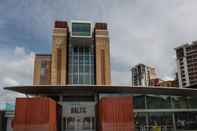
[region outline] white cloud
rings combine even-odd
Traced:
[[[3,83],[6,85],[11,86],[15,86],[20,84],[15,80],[11,78],[7,77],[3,79]]]
[[[29,0],[27,1],[15,0],[14,2],[7,0],[5,6],[0,6],[0,13],[1,17],[13,21],[17,27],[30,34],[35,36],[40,39],[52,40],[51,34],[54,21],[59,19],[68,21],[77,19],[95,21],[103,21],[109,24],[110,31],[112,64],[118,64],[116,65],[112,65],[112,73],[113,83],[122,83],[129,84],[130,78],[129,65],[134,66],[135,64],[142,63],[155,66],[160,77],[165,79],[168,78],[173,78],[176,70],[175,55],[174,48],[179,45],[196,40],[197,28],[197,15],[196,11],[197,1],[195,0],[116,0],[65,0],[60,0],[56,1],[52,0],[42,1]],[[17,61],[11,63],[20,70],[11,70],[8,72],[20,72],[21,65],[26,65],[30,60],[26,57],[21,60],[19,65]],[[29,78],[30,71],[24,67],[23,77]],[[16,49],[16,54],[24,56],[24,51],[20,49]],[[1,15],[1,12],[6,12],[6,16]],[[47,44],[50,46],[51,43],[46,42],[42,44]],[[16,76],[12,74],[14,81]]]
[[[15,96],[17,96],[20,94],[3,90],[3,87],[20,85],[29,84],[33,83],[32,82],[33,64],[33,58],[34,54],[33,52],[27,53],[24,48],[20,47],[16,47],[15,49],[5,49],[0,52],[0,92],[1,98],[0,96],[0,101],[7,101],[14,100]]]

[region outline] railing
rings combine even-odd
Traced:
[[[135,129],[135,131],[174,131],[174,128],[171,126],[136,126]]]

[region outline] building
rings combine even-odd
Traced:
[[[55,100],[62,106],[62,112],[61,119],[63,124],[61,131],[75,131],[87,129],[84,131],[102,131],[99,127],[100,123],[103,123],[103,120],[99,120],[98,110],[101,110],[113,113],[115,107],[108,104],[102,108],[99,108],[99,105],[103,100],[111,98],[110,103],[114,103],[113,98],[121,98],[125,96],[133,98],[133,104],[125,109],[131,110],[134,112],[129,115],[133,117],[133,121],[135,128],[135,131],[158,131],[158,130],[165,131],[197,131],[197,89],[179,88],[173,88],[160,87],[156,88],[150,86],[149,88],[145,87],[123,86],[106,86],[90,85],[92,86],[84,85],[68,85],[60,86],[52,85],[48,86],[40,85],[37,86],[25,86],[9,87],[5,89],[19,92],[27,95],[36,96],[46,96]],[[119,119],[125,119],[120,116],[112,116],[107,120],[111,121],[116,120],[115,125],[117,123],[118,129],[124,129],[124,125],[129,123],[127,122],[119,124]],[[104,121],[104,123],[107,129],[112,131],[116,129],[112,123]],[[125,108],[118,108],[119,112],[115,112],[118,114],[121,112],[128,112],[123,110]],[[38,106],[32,108],[32,110],[36,110],[40,107]],[[86,120],[89,121],[85,124],[82,122]],[[124,107],[124,104],[120,106]],[[86,125],[92,125],[87,127]],[[134,131],[134,130],[127,130],[130,131]]]
[[[76,84],[99,85],[111,85],[110,56],[110,49],[108,31],[106,23],[94,23],[83,21],[73,21],[69,24],[64,21],[56,21],[54,27],[53,32],[52,51],[51,55],[49,54],[36,54],[35,60],[34,73],[34,78],[33,85],[63,85],[70,84],[68,85]]]
[[[154,79],[151,79],[150,82],[150,86],[152,86],[159,87],[157,86],[164,87],[178,87],[178,83],[176,79],[174,80],[162,80],[158,78]]]
[[[153,86],[160,86],[160,83],[164,81],[158,78],[154,78],[156,79],[151,79],[150,81],[150,85]]]
[[[61,131],[189,131],[197,131],[197,90],[185,88],[172,88],[148,86],[150,81],[156,77],[155,69],[141,64],[132,70],[135,76],[140,75],[141,83],[137,81],[138,86],[124,86],[123,85],[117,86],[110,85],[110,73],[109,38],[107,34],[107,25],[104,23],[96,23],[93,29],[89,30],[94,25],[89,22],[74,22],[69,25],[65,22],[56,22],[53,34],[53,43],[52,54],[37,54],[35,58],[34,79],[34,85],[26,85],[6,87],[4,89],[25,94],[26,97],[16,99],[15,111],[3,112],[0,115],[0,123],[3,123],[0,129],[8,131],[42,131],[46,130]],[[145,86],[138,85],[144,84]]]
[[[197,84],[197,42],[195,41],[191,44],[187,44],[180,46],[175,49],[176,51],[177,63],[178,77],[179,83],[179,87],[186,87],[191,86]]]
[[[166,80],[168,81],[163,81],[159,83],[160,86],[165,87],[178,87],[177,82],[176,80]]]
[[[137,65],[130,70],[131,71],[132,79],[132,85],[135,86],[150,86],[151,84],[151,79],[156,79],[156,73],[155,68],[147,66],[143,64],[139,64]]]

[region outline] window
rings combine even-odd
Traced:
[[[74,36],[81,37],[79,36],[85,37],[89,37],[91,34],[91,23],[84,23],[76,22],[74,23],[73,21],[72,26],[72,36]]]
[[[41,77],[45,77],[46,64],[47,63],[43,62],[42,61],[40,71],[40,75]]]
[[[140,95],[138,96],[134,96],[133,98],[134,108],[137,109],[145,109],[145,96],[144,95]]]
[[[172,97],[173,108],[175,108],[180,109],[180,108],[184,109],[188,108],[187,98],[185,97],[173,96],[175,97]]]
[[[165,96],[161,95],[163,96],[154,95],[156,96],[152,95],[148,95],[147,98],[147,105],[148,109],[170,109],[171,108],[170,97],[169,96]]]
[[[178,112],[176,113],[175,114],[176,128],[179,130],[197,130],[197,113],[195,112]]]
[[[69,53],[69,59],[73,59],[68,61],[72,63],[69,63],[69,75],[70,73],[68,80],[69,78],[69,84],[95,84],[95,72],[94,51],[94,45],[92,45],[88,47],[69,47],[69,50],[72,50]]]

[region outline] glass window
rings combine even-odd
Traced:
[[[83,56],[79,56],[79,64],[83,64]]]
[[[78,48],[79,50],[79,55],[83,55],[83,48]]]
[[[176,128],[179,130],[197,130],[197,112],[176,112],[175,114]]]
[[[68,79],[69,83],[72,83],[72,78],[73,76],[70,72],[69,74],[68,77],[69,75]]]
[[[197,97],[193,96],[191,97],[187,97],[188,101],[188,107],[191,108],[197,108]]]
[[[85,56],[84,58],[85,64],[90,64],[90,61],[89,56]]]
[[[74,47],[76,48],[73,48],[75,54],[78,53],[78,48]]]
[[[138,96],[134,96],[133,98],[134,108],[137,109],[145,109],[145,96],[144,95],[140,95]]]
[[[73,65],[73,73],[77,73],[78,71],[78,65]]]
[[[91,24],[89,23],[72,23],[72,36],[90,36],[91,32]]]
[[[85,54],[89,54],[90,51],[89,48],[85,47],[87,48],[84,48],[84,52]]]
[[[84,84],[89,84],[90,83],[89,80],[89,76],[86,72],[83,78],[84,78]]]
[[[75,118],[71,117],[67,117],[69,118],[66,118],[66,128],[70,130],[74,130],[75,129],[75,125],[74,121],[75,123]]]
[[[149,118],[148,116],[149,120],[148,118],[150,129],[154,130],[153,131],[157,129],[157,130],[161,131],[159,130],[169,131],[167,130],[171,131],[173,128],[172,113],[164,112],[153,112],[148,114]]]
[[[171,100],[170,96],[166,96],[162,95],[158,96],[159,95],[148,95],[147,98],[147,108],[150,109],[170,109],[171,107],[170,98]]]
[[[148,113],[135,113],[135,127],[136,131],[141,131],[142,130],[143,131],[144,128],[144,131],[145,131],[146,120],[147,114]]]
[[[92,47],[74,47],[69,46],[73,52],[69,53],[69,59],[73,59],[68,61],[72,63],[69,63],[69,74],[70,72],[73,76],[74,77],[72,83],[68,83],[71,84],[95,84],[95,77],[92,77],[90,76],[91,74],[94,75],[95,66],[94,63],[95,63],[93,58],[94,54],[94,48]],[[69,76],[70,78],[70,75]]]
[[[94,67],[95,69],[94,65],[91,65],[91,69],[92,75],[94,72]]]
[[[74,56],[74,60],[73,61],[74,63],[72,64],[78,64],[78,56]]]
[[[79,65],[79,73],[81,74],[83,71],[83,65]]]
[[[179,108],[184,109],[188,108],[187,97],[177,96],[172,96],[171,99],[172,97],[172,102],[173,108],[176,108],[181,109]]]
[[[95,84],[95,75],[92,74],[91,77],[91,84]]]
[[[91,64],[94,64],[94,56],[91,56]]]
[[[83,81],[84,83],[83,78],[84,76],[81,74],[79,74],[79,84],[84,84]]]
[[[78,84],[78,75],[73,75],[73,84]]]
[[[41,76],[45,76],[46,64],[47,63],[43,62],[41,64],[41,70],[40,68],[41,71],[40,72]]]
[[[89,72],[90,68],[89,65],[85,65],[85,69],[84,72]]]
[[[83,129],[86,130],[90,130],[91,128],[91,122],[90,117],[85,117],[83,120]]]

